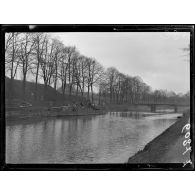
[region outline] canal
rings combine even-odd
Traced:
[[[91,116],[70,117],[60,118],[49,118],[38,121],[24,122],[17,124],[6,124],[6,162],[9,163],[57,163],[61,164],[84,163],[123,163],[127,162],[128,158],[133,155],[138,151],[144,148],[144,146],[154,138],[160,134],[177,120],[177,116],[182,114],[164,113],[155,114],[143,112],[109,112],[105,115]]]

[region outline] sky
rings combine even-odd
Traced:
[[[182,48],[187,48],[190,43],[190,32],[65,32],[63,33],[51,33],[53,37],[60,39],[66,46],[76,46],[80,52],[82,54],[88,57],[93,57],[106,68],[111,67],[116,67],[121,72],[133,76],[140,76],[143,80],[146,83],[152,87],[152,89],[165,89],[179,93],[186,93],[190,88],[190,64],[189,57],[186,52],[183,51]]]

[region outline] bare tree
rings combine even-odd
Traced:
[[[13,43],[13,37],[15,33],[6,33],[5,36],[5,54],[9,48],[10,48],[12,43]]]
[[[80,56],[78,57],[77,66],[75,68],[75,72],[76,88],[76,95],[78,95],[78,92],[79,88],[82,96],[84,95],[85,81],[86,83],[87,73],[87,65],[86,60],[87,60],[85,56]]]
[[[19,38],[18,33],[7,33],[5,53],[5,64],[6,72],[8,72],[11,79],[12,80],[14,79],[17,73],[18,65],[19,65],[18,60],[18,48]]]
[[[18,54],[20,65],[22,70],[23,86],[23,98],[25,99],[26,82],[27,78],[27,74],[30,69],[32,69],[32,62],[33,64],[32,57],[32,52],[34,48],[35,42],[34,43],[33,33],[24,33],[20,34],[21,38],[20,36],[19,50]]]
[[[58,71],[60,60],[62,53],[62,51],[64,47],[63,43],[57,39],[52,39],[52,44],[54,45],[53,58],[54,56],[53,62],[55,67],[55,71],[53,75],[54,85],[54,89],[57,90],[57,85],[58,75]]]
[[[5,42],[5,70],[8,75],[10,78],[11,79],[9,89],[10,92],[8,96],[10,96],[7,98],[12,98],[13,85],[13,81],[16,76],[17,76],[17,72],[19,64],[18,57],[18,44],[19,38],[18,38],[19,33],[6,33]]]
[[[70,96],[72,92],[72,88],[76,85],[78,84],[76,80],[77,69],[79,56],[80,55],[78,51],[76,49],[74,53],[73,53],[71,61],[72,71],[70,75],[71,75],[71,82],[69,84],[69,89],[70,87],[69,94]],[[78,93],[78,85],[77,88],[76,93]]]
[[[91,72],[90,77],[91,75],[90,81],[91,93],[91,97],[92,103],[94,102],[93,93],[93,87],[98,85],[101,81],[101,80],[104,75],[104,70],[102,66],[103,65],[100,65],[95,59],[92,61],[91,68]]]
[[[47,36],[43,33],[36,33],[34,37],[34,41],[35,45],[34,50],[35,63],[34,61],[35,67],[35,71],[34,73],[32,69],[32,73],[35,74],[35,84],[34,97],[36,101],[37,99],[37,86],[38,82],[39,72],[41,61],[41,60],[43,57],[44,47]]]
[[[44,99],[46,99],[46,96],[47,86],[51,85],[51,79],[55,71],[54,60],[54,45],[49,38],[50,37],[46,37],[46,38],[43,50],[44,50],[43,53],[41,60],[40,67],[40,75],[44,82],[45,89],[44,92]]]
[[[70,47],[66,47],[66,48],[65,52],[66,50],[67,64],[68,77],[69,91],[69,95],[73,94],[72,93],[72,88],[74,84],[75,74],[74,76],[75,68],[77,61],[79,55],[76,49],[76,47],[68,46]]]
[[[59,58],[59,62],[58,77],[60,79],[62,92],[63,96],[65,95],[65,92],[67,80],[68,65],[67,58],[68,60],[67,55],[68,55],[67,51],[67,48],[63,47],[61,51],[61,54]]]
[[[87,99],[90,100],[90,94],[89,96],[90,91],[91,77],[91,72],[93,60],[90,58],[86,58],[86,64],[87,72],[86,76],[87,74],[86,79],[85,85],[87,88]]]
[[[116,68],[112,67],[111,67],[107,69],[107,74],[106,72],[107,76],[107,80],[109,84],[110,101],[111,104],[113,102],[113,98],[114,88],[116,78],[118,74],[118,70]]]

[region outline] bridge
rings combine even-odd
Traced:
[[[174,108],[174,111],[175,113],[178,112],[178,107],[188,107],[190,106],[186,104],[185,106],[184,104],[182,105],[171,103],[135,103],[134,105],[140,106],[138,105],[149,106],[151,111],[152,112],[156,112],[157,105],[158,106],[166,106]]]

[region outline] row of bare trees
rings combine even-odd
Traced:
[[[65,46],[62,42],[55,38],[50,37],[47,33],[6,33],[5,42],[5,66],[6,74],[11,80],[11,84],[18,75],[20,75],[23,82],[23,97],[25,98],[26,83],[29,78],[35,82],[34,99],[38,101],[37,87],[40,82],[44,82],[45,90],[48,86],[52,86],[56,91],[60,88],[63,95],[68,93],[71,97],[72,93],[77,96],[84,96],[94,102],[94,89],[99,90],[98,94],[99,98],[99,103],[110,103],[114,104],[129,103],[131,104],[136,103],[163,102],[181,102],[189,98],[189,94],[181,95],[163,90],[158,90],[152,91],[151,87],[144,83],[140,77],[132,77],[119,72],[116,68],[111,67],[106,70],[103,67],[95,58],[91,58],[81,55],[75,46]],[[12,83],[9,91],[12,91]]]
[[[61,85],[61,89],[63,96],[68,88],[68,94],[72,96],[73,90],[77,96],[78,95],[84,96],[85,90],[87,90],[87,98],[89,99],[91,94],[91,99],[93,103],[93,93],[94,87],[97,87],[104,73],[104,69],[100,63],[98,63],[96,59],[87,57],[80,54],[76,47],[72,46],[65,46],[62,42],[57,39],[51,38],[48,34],[44,33],[7,33],[5,41],[5,59],[6,75],[10,77],[11,81],[12,81],[16,78],[17,74],[20,74],[23,82],[23,93],[25,98],[25,92],[27,77],[35,80],[35,86],[34,95],[37,100],[37,86],[39,82],[43,82],[46,88],[51,85],[56,91]]]
[[[145,83],[139,76],[133,77],[124,74],[119,72],[116,68],[112,67],[108,68],[105,74],[105,79],[100,83],[99,92],[99,100],[100,102],[102,98],[104,102],[108,102],[112,104],[120,104],[127,103],[131,104],[138,103],[178,103],[182,104],[183,103],[189,103],[189,101],[190,95],[188,91],[186,94],[176,94],[176,93],[172,91],[162,90],[155,90],[153,91],[150,86]]]

